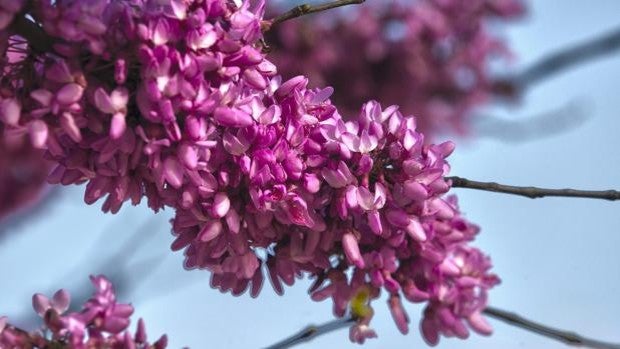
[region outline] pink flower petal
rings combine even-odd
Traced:
[[[57,101],[62,104],[65,105],[73,104],[81,99],[84,89],[83,87],[75,83],[69,83],[61,88],[57,93],[56,96]]]

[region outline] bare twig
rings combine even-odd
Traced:
[[[272,20],[268,21],[267,27],[263,30],[267,31],[273,26],[288,20],[299,17],[309,14],[320,12],[344,6],[355,4],[360,4],[365,2],[365,0],[337,0],[318,5],[314,5],[305,4],[299,5],[284,13],[280,15],[273,18]]]
[[[534,333],[563,342],[568,345],[580,347],[584,347],[596,349],[620,349],[620,344],[608,343],[601,341],[584,337],[576,333],[557,329],[546,326],[527,319],[515,313],[510,312],[492,307],[487,307],[483,312],[488,316],[504,322],[510,325],[521,328]]]
[[[615,190],[594,191],[590,190],[562,189],[553,189],[541,188],[529,186],[525,187],[500,184],[493,182],[485,182],[475,181],[460,177],[452,176],[445,179],[452,181],[452,187],[459,188],[465,188],[517,195],[535,199],[549,196],[562,197],[569,197],[588,198],[609,200],[611,201],[620,200],[620,192]]]
[[[333,320],[329,322],[319,325],[311,325],[303,329],[299,332],[275,344],[266,347],[265,349],[283,349],[312,340],[317,337],[349,326],[355,321],[353,317],[348,317],[346,318]]]
[[[500,95],[505,95],[518,94],[535,84],[574,66],[596,59],[615,52],[620,49],[620,27],[612,30],[604,34],[567,48],[562,49],[552,53],[544,57],[519,73],[511,77],[500,79],[496,82],[496,93]]]

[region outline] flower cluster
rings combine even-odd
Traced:
[[[175,207],[177,191],[188,178],[201,187],[199,171],[206,171],[204,158],[209,158],[217,133],[216,126],[238,127],[246,124],[251,116],[236,106],[245,89],[266,88],[268,76],[275,74],[275,69],[253,45],[261,34],[258,16],[262,9],[251,12],[246,2],[241,8],[224,0],[196,1],[190,4],[178,0],[162,6],[159,1],[113,1],[97,0],[86,2],[63,1],[39,2],[33,16],[53,43],[53,52],[35,53],[37,43],[31,42],[25,48],[19,36],[10,37],[8,46],[14,50],[23,50],[26,56],[17,62],[4,61],[0,83],[3,93],[0,105],[7,133],[29,135],[34,146],[48,149],[48,156],[58,164],[50,176],[50,182],[68,184],[88,182],[84,201],[91,203],[107,195],[103,210],[116,212],[127,199],[137,204],[146,191],[150,206],[156,210],[167,204]]]
[[[419,116],[419,129],[428,136],[450,132],[466,134],[473,109],[485,103],[494,92],[495,87],[489,73],[489,64],[494,56],[508,56],[508,50],[502,41],[491,34],[486,24],[490,20],[508,20],[519,16],[525,11],[521,0],[475,0],[471,1],[447,0],[420,0],[412,1],[388,0],[369,3],[329,15],[309,17],[298,21],[289,21],[272,28],[268,41],[272,48],[270,58],[283,76],[307,75],[315,86],[333,86],[335,90],[334,101],[345,114],[355,113],[364,101],[375,98],[383,103],[400,105],[404,113]]]
[[[106,0],[76,1],[38,1],[32,15],[52,45],[50,50],[42,52],[36,41],[10,37],[7,46],[26,55],[18,62],[5,62],[0,79],[2,117],[7,133],[29,136],[34,146],[47,149],[47,156],[57,164],[49,180],[64,185],[86,183],[85,201],[90,204],[106,196],[103,211],[117,212],[126,200],[136,204],[145,196],[151,209],[174,208],[172,250],[185,249],[185,267],[209,269],[213,287],[238,295],[249,289],[252,296],[259,295],[266,273],[278,294],[305,274],[318,278],[311,290],[313,300],[332,299],[336,316],[342,316],[360,291],[375,299],[383,288],[390,294],[390,307],[400,331],[407,332],[407,317],[399,298],[428,303],[422,327],[428,343],[436,343],[439,335],[466,337],[466,323],[481,334],[490,331],[480,314],[486,303],[486,291],[499,281],[489,271],[490,261],[477,250],[466,245],[479,230],[461,217],[454,198],[444,197],[451,185],[444,178],[450,168],[445,160],[454,148],[453,144],[427,145],[412,116],[403,116],[395,106],[384,109],[376,102],[366,102],[357,118],[344,118],[330,100],[333,88],[309,89],[307,77],[299,76],[282,82],[273,64],[266,60],[260,45],[263,3],[254,6],[225,0]],[[351,330],[351,338],[358,343],[375,334],[368,326],[373,313],[370,307]]]
[[[152,349],[164,349],[167,345],[167,337],[164,335],[151,345],[148,341],[144,321],[139,319],[135,334],[131,334],[127,329],[130,323],[130,317],[133,312],[133,307],[128,304],[117,303],[112,284],[103,276],[91,276],[91,280],[96,290],[94,294],[83,306],[79,312],[65,313],[69,309],[70,295],[66,290],[58,290],[51,299],[41,294],[34,294],[33,299],[33,309],[44,319],[44,325],[42,329],[30,333],[9,324],[6,317],[0,317],[0,348],[70,348],[75,349],[98,348],[125,349],[147,348]]]

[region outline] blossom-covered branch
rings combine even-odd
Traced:
[[[7,30],[20,9],[0,7],[8,20],[0,24],[0,53],[22,50],[23,60],[0,62],[0,116],[6,130],[26,137],[56,165],[48,180],[63,185],[86,183],[84,199],[88,205],[104,198],[103,211],[117,213],[126,201],[136,205],[145,197],[154,211],[167,207],[174,209],[172,250],[185,250],[185,268],[210,270],[212,287],[240,296],[246,289],[253,298],[259,295],[267,277],[278,295],[306,274],[316,279],[309,292],[313,301],[332,300],[335,314],[343,318],[354,299],[364,299],[361,318],[350,328],[350,339],[358,343],[377,335],[369,326],[373,311],[369,303],[383,292],[389,293],[388,307],[400,332],[409,332],[409,318],[401,302],[426,303],[420,326],[425,339],[433,345],[443,336],[467,338],[471,330],[486,335],[493,331],[480,313],[486,304],[487,292],[500,282],[487,255],[469,245],[480,229],[462,217],[455,197],[449,195],[447,158],[454,148],[452,141],[433,145],[418,131],[416,118],[400,112],[397,106],[384,107],[371,100],[345,118],[330,100],[333,88],[311,88],[305,75],[283,80],[261,49],[264,2],[215,0],[181,1],[122,0],[97,3],[39,1],[32,15],[49,36],[63,41],[44,54],[32,50]]]
[[[506,323],[526,330],[537,334],[557,340],[573,346],[597,349],[620,349],[620,344],[609,343],[585,337],[573,332],[556,329],[533,321],[525,318],[515,313],[492,307],[488,307],[484,310],[484,314]]]
[[[615,52],[620,49],[620,26],[602,35],[572,46],[554,52],[544,57],[519,73],[512,77],[501,79],[496,82],[496,93],[500,95],[505,95],[518,94],[535,84],[574,66],[584,63],[590,60],[596,59]]]
[[[272,19],[269,24],[267,29],[273,26],[288,20],[310,14],[324,11],[344,6],[356,4],[361,4],[365,2],[365,0],[338,0],[318,5],[314,5],[305,4],[299,5],[284,13]]]
[[[532,199],[546,197],[573,197],[610,200],[611,201],[620,200],[620,191],[612,190],[605,190],[601,191],[568,189],[552,189],[527,186],[516,186],[500,184],[495,182],[483,182],[471,180],[456,176],[446,177],[446,179],[451,181],[453,188],[465,188],[517,195],[527,197]]]

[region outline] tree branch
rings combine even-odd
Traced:
[[[515,327],[518,327],[536,334],[550,338],[564,343],[571,346],[584,347],[595,349],[620,349],[620,344],[610,343],[597,340],[585,337],[573,332],[556,329],[527,319],[517,314],[489,306],[483,312],[485,315],[504,322]],[[319,336],[347,327],[355,321],[352,317],[341,319],[337,319],[318,326],[311,325],[297,333],[277,343],[267,347],[264,349],[285,349],[314,339]]]
[[[546,56],[514,76],[497,80],[495,84],[495,92],[500,95],[511,95],[518,94],[535,84],[550,77],[579,64],[610,54],[620,49],[620,27],[612,30],[604,34],[567,48],[561,49]]]
[[[596,349],[620,349],[620,344],[608,343],[584,337],[576,333],[552,328],[527,319],[515,313],[510,312],[492,307],[487,307],[483,312],[484,314],[513,326],[518,327],[537,334],[560,341],[568,345],[580,347],[586,347]]]
[[[15,34],[20,36],[28,41],[28,45],[34,50],[40,53],[44,53],[52,51],[54,40],[48,36],[42,28],[37,24],[24,16],[17,16],[11,25],[11,29]]]
[[[595,191],[587,190],[565,189],[551,189],[528,186],[527,187],[506,185],[500,184],[493,182],[485,182],[475,181],[460,177],[453,176],[445,178],[451,181],[454,188],[465,188],[481,190],[522,196],[534,199],[551,196],[560,197],[569,197],[586,198],[610,200],[611,201],[620,200],[620,192],[615,190]]]
[[[284,13],[268,21],[268,24],[264,31],[269,30],[273,26],[288,20],[299,17],[309,14],[320,12],[344,6],[355,4],[361,4],[365,2],[365,0],[337,0],[318,5],[314,5],[305,4],[299,5]]]
[[[266,347],[265,349],[285,349],[304,342],[310,341],[319,336],[350,326],[356,320],[352,317],[348,317],[346,318],[333,320],[329,322],[319,325],[311,325],[297,333],[275,344]]]

